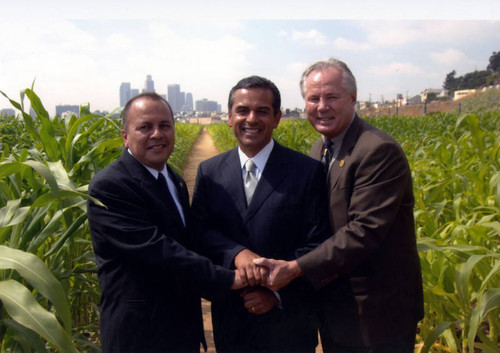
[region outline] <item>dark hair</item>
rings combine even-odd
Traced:
[[[342,61],[335,58],[330,58],[326,60],[321,60],[316,62],[307,68],[303,73],[300,82],[300,87],[302,96],[305,97],[306,91],[305,82],[310,73],[317,70],[324,70],[330,68],[334,68],[340,70],[342,73],[342,85],[352,96],[356,95],[357,91],[357,87],[355,78],[348,66]]]
[[[274,116],[277,116],[281,108],[281,98],[280,93],[276,85],[271,81],[263,77],[253,75],[242,79],[231,89],[229,94],[228,105],[228,110],[230,114],[232,107],[234,103],[234,93],[239,89],[243,89],[262,88],[271,90],[273,97],[272,105],[273,111]]]
[[[172,117],[173,122],[174,120],[174,115],[171,107],[169,103],[161,96],[154,92],[144,92],[140,94],[135,96],[128,101],[124,107],[123,111],[122,112],[122,123],[123,129],[127,132],[128,127],[127,124],[127,120],[129,111],[133,103],[137,100],[141,98],[148,98],[157,101],[161,101],[165,102],[169,110]]]

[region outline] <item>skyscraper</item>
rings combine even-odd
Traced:
[[[188,112],[192,112],[194,108],[193,102],[193,98],[192,93],[188,92],[187,94],[186,92],[186,99],[185,104],[187,113]]]
[[[120,106],[123,107],[131,97],[131,84],[128,82],[122,82],[120,86]]]
[[[178,105],[180,101],[181,100],[180,95],[180,85],[178,84],[168,84],[167,89],[168,101],[171,106],[174,113],[179,113],[182,107]]]
[[[144,87],[143,92],[155,92],[154,86],[154,82],[151,75],[147,75],[145,82],[145,83]]]

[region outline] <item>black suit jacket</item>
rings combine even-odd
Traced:
[[[101,336],[103,352],[199,352],[200,341],[204,340],[200,302],[200,295],[211,296],[229,290],[235,275],[231,271],[212,265],[209,260],[186,249],[188,244],[187,233],[173,201],[163,193],[151,173],[125,150],[119,158],[97,174],[90,183],[89,194],[103,202],[104,208],[92,202],[88,202],[88,215],[91,234],[98,267],[98,276],[102,292],[101,305]],[[167,169],[177,187],[185,215],[189,221],[188,193],[184,182],[171,168]]]
[[[317,248],[297,261],[307,277],[318,288],[322,288],[325,327],[322,331],[322,341],[332,340],[339,344],[351,346],[369,346],[387,342],[412,333],[418,320],[423,317],[423,300],[420,264],[416,246],[413,212],[414,201],[411,174],[407,160],[402,149],[392,138],[356,116],[345,135],[341,149],[328,174],[329,215],[333,235]],[[319,160],[323,142],[321,138],[311,149],[311,156]]]
[[[198,231],[199,251],[210,257],[216,263],[228,268],[234,268],[233,260],[240,251],[247,248],[261,256],[287,260],[294,259],[315,247],[329,234],[325,188],[325,173],[321,164],[309,157],[275,143],[250,204],[246,205],[240,161],[237,148],[200,163],[192,205],[193,222]],[[272,312],[259,316],[248,314],[238,293],[230,293],[229,297],[222,300],[213,302],[212,311],[216,344],[218,351],[225,348],[220,338],[229,333],[236,335],[240,332],[241,350],[248,349],[244,342],[253,339],[251,334],[259,328],[265,328],[263,335],[280,337],[280,325],[272,317],[278,317],[282,314],[286,315],[290,325],[296,324],[296,331],[305,326],[310,330],[314,313],[312,309],[306,314],[309,318],[294,315],[294,310],[307,309],[314,289],[298,281],[279,291],[284,309],[276,313]],[[288,336],[282,338],[290,342],[296,342],[309,334],[304,331],[297,333],[289,330]],[[318,336],[313,327],[314,340]]]

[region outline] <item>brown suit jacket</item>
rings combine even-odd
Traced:
[[[420,263],[416,248],[413,212],[414,201],[410,168],[403,150],[391,137],[356,116],[347,131],[337,158],[330,167],[327,184],[329,203],[329,216],[333,235],[314,250],[297,260],[306,277],[322,292],[322,312],[324,316],[321,332],[324,345],[329,341],[348,346],[369,346],[384,343],[412,333],[416,324],[423,316],[423,301]],[[323,142],[321,138],[312,148],[310,155],[319,160]]]

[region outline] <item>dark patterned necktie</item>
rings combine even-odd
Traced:
[[[321,159],[326,171],[328,172],[329,166],[331,161],[333,157],[334,150],[333,147],[333,143],[331,140],[327,139],[324,143],[323,148]]]

